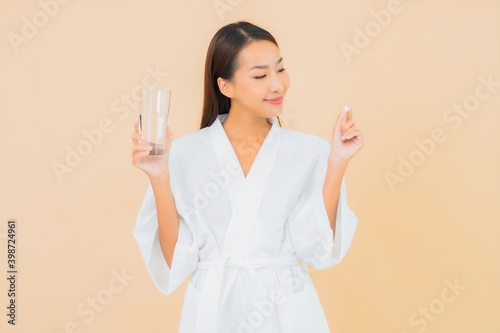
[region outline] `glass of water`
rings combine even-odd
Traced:
[[[168,125],[171,94],[171,90],[151,88],[142,90],[143,96],[140,106],[139,123],[139,132],[146,138],[138,143],[151,145],[154,148],[150,151],[150,155],[164,155],[166,151],[166,130]]]

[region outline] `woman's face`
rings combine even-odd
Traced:
[[[274,43],[260,40],[251,43],[241,50],[239,55],[236,69],[232,80],[226,83],[225,91],[225,95],[231,98],[231,109],[245,110],[261,117],[274,117],[278,115],[282,112],[283,101],[289,86],[289,77],[283,66],[283,61],[278,48]]]

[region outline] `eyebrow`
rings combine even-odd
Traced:
[[[254,69],[266,69],[270,67],[267,65],[257,65],[259,66],[255,66],[251,68],[250,68],[249,72],[250,71]],[[275,63],[277,64],[281,63],[283,61],[283,57],[282,57]]]

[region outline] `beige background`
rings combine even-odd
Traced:
[[[150,67],[169,74],[159,77],[161,85],[173,89],[171,122],[176,138],[198,130],[201,113],[203,67],[207,45],[219,26],[238,20],[249,20],[269,30],[277,37],[292,83],[285,105],[285,127],[330,139],[331,126],[342,106],[349,104],[367,144],[352,161],[346,176],[349,203],[359,219],[359,227],[347,257],[341,264],[325,271],[310,271],[333,332],[413,333],[417,332],[492,333],[500,331],[499,213],[500,1],[404,1],[391,5],[386,1],[348,1],[164,0],[150,1],[68,0],[49,18],[40,7],[52,0],[31,1],[5,0],[0,1],[0,121],[1,127],[0,228],[0,332],[34,332],[153,333],[176,332],[187,281],[167,298],[160,293],[149,277],[131,232],[147,185],[147,176],[131,165],[131,131],[137,108],[127,107],[119,99],[140,86]],[[8,218],[17,218],[18,271],[17,326],[7,325],[6,236]],[[75,150],[78,146],[89,154],[58,179],[52,164],[65,164],[68,147]],[[87,147],[83,131],[98,128],[100,124],[108,128],[101,141]],[[403,159],[418,164],[391,186],[386,173],[397,174]],[[414,141],[427,142],[437,130],[435,149],[425,156]],[[379,25],[373,15],[389,8],[393,10],[389,24]],[[465,116],[447,113],[454,104],[471,103]],[[357,35],[363,29],[373,29],[364,46]],[[477,86],[490,77],[497,83],[488,90]],[[349,56],[340,50],[348,44],[359,49]],[[26,26],[35,19],[40,28],[30,34]],[[219,15],[213,4],[225,3],[227,11]],[[9,39],[24,36],[30,36],[16,47]],[[121,272],[129,277],[122,283],[114,277]],[[458,284],[461,289],[450,290],[449,285]]]

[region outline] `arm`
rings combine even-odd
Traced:
[[[134,132],[132,135],[132,141],[134,144],[132,152],[132,164],[142,170],[148,175],[155,198],[156,210],[158,218],[158,237],[163,255],[169,268],[172,266],[172,261],[179,231],[179,218],[170,186],[170,171],[168,164],[172,144],[173,132],[167,127],[166,139],[167,153],[163,155],[153,156],[149,154],[152,148],[150,145],[139,142],[145,139],[139,131],[139,123],[136,119],[134,123]]]
[[[342,182],[348,163],[347,161],[340,159],[336,159],[329,156],[328,164],[323,187],[323,197],[326,210],[328,214],[329,221],[333,232],[335,233],[336,227],[336,221],[337,211],[339,200],[340,194],[340,190]]]
[[[178,160],[172,132],[168,126],[167,140],[168,154],[161,156],[148,156],[152,147],[138,142],[144,139],[138,129],[139,125],[137,119],[134,123],[132,163],[147,174],[150,181],[139,211],[134,228],[133,234],[145,263],[147,270],[156,286],[163,294],[168,295],[177,288],[196,267],[198,260],[198,254],[199,250],[189,221],[185,220],[181,213],[177,212],[175,204],[177,183],[180,174],[175,170],[179,170],[179,163],[171,163]]]
[[[339,263],[345,256],[351,244],[357,224],[357,218],[347,204],[347,197],[344,174],[348,163],[332,158],[328,151],[329,147],[325,146],[319,158],[314,165],[305,187],[291,213],[287,225],[292,245],[298,257],[308,265],[319,270],[328,268]]]
[[[339,204],[340,191],[342,182],[348,163],[353,156],[363,145],[363,138],[359,130],[352,117],[352,109],[346,105],[343,111],[339,113],[334,126],[330,152],[323,190],[324,201],[332,231],[335,233],[336,229],[336,224],[337,208]]]
[[[174,251],[178,239],[179,229],[179,217],[175,205],[174,198],[171,191],[170,180],[170,171],[157,178],[150,177],[150,180],[155,198],[158,221],[158,236],[163,255],[168,266],[171,267]]]

